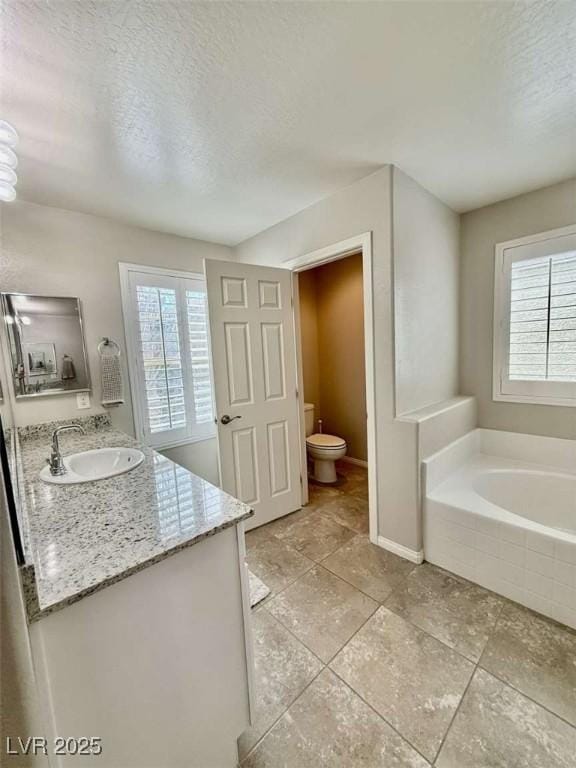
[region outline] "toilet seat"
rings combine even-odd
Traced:
[[[340,450],[347,445],[346,444],[345,440],[339,437],[333,435],[321,433],[316,433],[306,438],[306,443],[309,447],[316,448],[320,448],[324,450]]]

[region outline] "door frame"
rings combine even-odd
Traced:
[[[356,253],[362,253],[363,281],[364,330],[367,428],[368,480],[369,502],[369,535],[371,543],[378,544],[378,507],[377,466],[375,372],[374,345],[374,297],[372,232],[368,231],[284,262],[281,266],[292,271],[292,287],[294,307],[294,320],[296,340],[296,359],[299,398],[298,403],[301,450],[302,504],[308,503],[307,460],[305,430],[303,372],[299,300],[298,273],[350,256]]]

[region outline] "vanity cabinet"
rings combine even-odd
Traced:
[[[91,764],[100,768],[232,768],[237,765],[237,738],[249,726],[252,671],[248,579],[245,557],[243,521],[177,552],[31,624],[30,634],[49,746],[56,737],[99,737],[103,752],[97,756],[50,756],[50,767]]]

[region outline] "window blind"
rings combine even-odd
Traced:
[[[544,257],[515,261],[511,268],[510,324],[509,350],[509,380],[518,380],[561,382],[576,382],[576,250]]]

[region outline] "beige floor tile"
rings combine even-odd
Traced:
[[[382,606],[335,658],[330,666],[343,679],[405,738],[428,759],[434,759],[474,669],[471,663],[444,645]]]
[[[267,604],[269,611],[287,627],[310,649],[326,662],[345,644],[377,607],[377,603],[347,583],[328,572],[320,566],[316,566],[282,592]]]
[[[503,610],[494,632],[487,645],[480,662],[481,666],[523,693],[570,722],[576,726],[576,632],[551,621],[517,605],[507,604]]]
[[[322,561],[322,565],[376,600],[381,602],[385,600],[393,589],[399,586],[416,566],[406,560],[370,543],[368,537],[358,535],[327,558]]]
[[[239,752],[241,760],[261,737],[322,669],[322,663],[264,608],[253,615],[252,621],[255,663],[255,716],[253,724],[239,739]]]
[[[250,605],[253,609],[262,604],[265,599],[271,594],[270,588],[250,570],[248,571],[249,581]]]
[[[343,526],[359,533],[367,534],[369,530],[369,521],[368,502],[360,498],[349,495],[342,495],[342,498],[336,498],[324,504],[321,509],[323,515]]]
[[[307,557],[318,562],[336,550],[354,536],[354,532],[325,516],[317,510],[308,512],[304,510],[291,516],[292,520],[287,518],[283,519],[283,525],[277,525],[274,531],[274,535]]]
[[[313,510],[316,512],[316,508],[306,506],[301,509],[277,519],[264,526],[267,529],[269,537],[280,534],[293,524],[298,521],[308,518]]]
[[[246,544],[246,548],[249,549],[264,540],[268,539],[273,535],[269,525],[264,525],[246,532],[245,536]]]
[[[360,497],[368,500],[368,475],[366,469],[343,463],[338,469],[338,473],[342,475],[343,481],[339,487],[344,493]]]
[[[482,670],[478,668],[468,689],[436,762],[437,768],[573,768],[576,763],[576,730],[552,714]]]
[[[386,601],[386,606],[475,662],[479,659],[504,604],[504,600],[493,593],[429,564],[424,564],[414,568],[408,577],[392,594]]]
[[[340,498],[345,495],[342,491],[339,486],[323,486],[313,483],[309,483],[309,504],[315,506],[319,506],[320,504],[327,503],[332,500]]]
[[[245,768],[426,768],[429,764],[403,740],[357,696],[332,673],[325,669],[297,700],[244,763]]]
[[[298,552],[286,543],[272,536],[249,548],[247,554],[248,568],[269,587],[273,594],[279,592],[312,567],[314,562]]]

